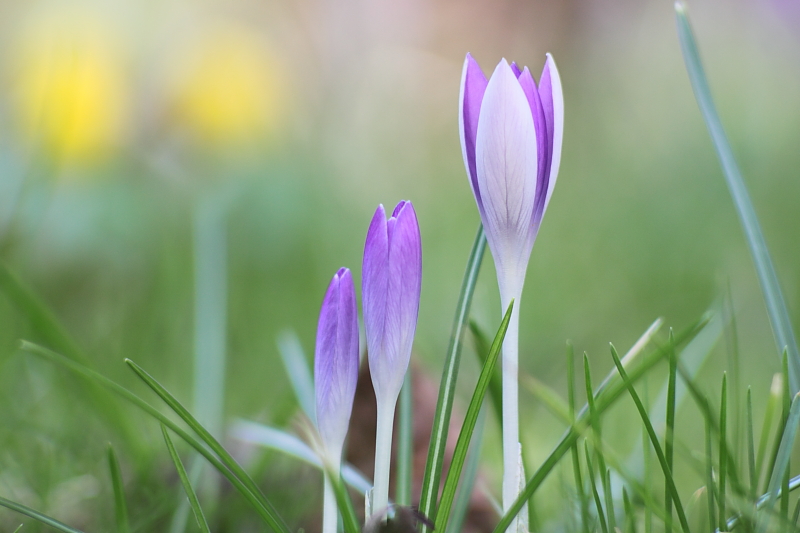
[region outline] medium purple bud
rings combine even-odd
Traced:
[[[418,314],[421,286],[422,269],[420,232],[415,212],[411,202],[401,200],[387,221],[383,206],[378,206],[368,231],[365,247],[362,272],[362,303],[370,369],[374,388],[378,402],[395,401],[401,388],[409,363]]]
[[[337,461],[340,457],[350,419],[358,375],[359,357],[359,336],[355,290],[349,269],[341,268],[332,279],[325,295],[320,313],[316,340],[314,369],[316,400],[316,414],[319,433],[327,452]]]
[[[467,172],[497,269],[502,291],[504,283],[520,286],[506,287],[513,292],[520,291],[531,250],[554,187],[559,169],[563,134],[563,96],[559,75],[552,57],[548,54],[538,87],[527,68],[520,70],[515,63],[511,65],[502,59],[488,81],[476,61],[467,53],[462,75],[459,110],[459,125],[463,156]]]

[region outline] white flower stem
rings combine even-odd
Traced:
[[[337,533],[338,521],[338,508],[336,500],[334,488],[330,478],[330,474],[326,471],[324,477],[323,514],[323,518],[322,533]],[[331,465],[331,471],[338,475],[341,465],[341,452],[338,459],[333,459],[334,464]]]
[[[514,298],[514,307],[505,336],[502,349],[502,405],[503,427],[503,483],[502,498],[503,510],[507,511],[512,505],[518,496],[520,483],[519,474],[519,421],[518,396],[518,347],[519,325],[519,297]],[[514,295],[502,295],[502,304],[504,314]]]
[[[372,515],[383,511],[388,505],[388,498],[392,441],[394,412],[397,399],[396,397],[387,401],[378,401],[376,440],[374,474],[374,484],[372,506]]]

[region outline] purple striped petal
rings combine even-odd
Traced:
[[[319,433],[326,450],[330,453],[340,455],[349,423],[358,375],[359,355],[359,337],[355,291],[350,271],[346,268],[341,268],[332,279],[324,297],[318,323],[314,368],[317,417]]]
[[[526,66],[518,79],[528,101],[534,122],[536,133],[538,162],[537,185],[531,224],[536,220],[537,214],[541,214],[547,189],[547,181],[550,156],[550,148],[545,114],[537,87],[529,70]]]
[[[477,173],[475,167],[475,145],[481,104],[488,82],[479,65],[468,52],[463,66],[459,101],[459,129],[463,158],[473,192],[480,210],[482,202],[477,184]]]
[[[531,222],[536,191],[538,167],[538,155],[536,130],[527,97],[513,71],[505,60],[501,60],[488,83],[481,107],[476,142],[476,164],[478,184],[483,202],[482,218],[488,241],[499,271],[509,270],[523,276],[535,235]]]
[[[404,201],[399,203],[388,221],[376,222],[379,216],[383,219],[383,208],[379,208],[370,227],[370,233],[382,231],[385,239],[376,236],[368,237],[364,258],[365,272],[362,293],[366,334],[369,348],[368,356],[373,385],[379,402],[397,399],[409,363],[417,320],[421,287],[421,239],[416,215],[412,203]],[[367,277],[367,269],[376,268],[378,264],[383,265],[383,274],[372,273]]]
[[[563,138],[564,116],[564,108],[563,93],[559,74],[552,56],[548,53],[539,84],[539,89],[545,120],[547,124],[549,151],[550,155],[547,170],[547,187],[544,200],[535,223],[538,227],[549,203],[556,182],[560,164]]]

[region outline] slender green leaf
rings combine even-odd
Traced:
[[[115,502],[115,518],[118,533],[130,533],[130,529],[126,502],[124,492],[124,487],[121,475],[119,464],[113,448],[109,443],[107,450],[107,455]]]
[[[718,527],[723,531],[725,530],[727,513],[726,510],[726,489],[728,458],[726,442],[727,442],[727,374],[723,373],[721,393],[720,408],[719,445],[719,474],[718,493],[719,523]]]
[[[702,113],[714,145],[731,195],[746,237],[763,292],[779,355],[786,349],[789,353],[790,379],[792,395],[800,391],[800,354],[796,343],[791,321],[756,213],[714,104],[709,85],[702,65],[698,48],[687,15],[685,5],[680,1],[675,4],[679,40],[687,70],[698,105]]]
[[[281,531],[288,527],[278,514],[275,508],[267,499],[255,483],[239,464],[211,433],[196,420],[180,402],[149,374],[130,359],[125,359],[126,364],[161,398],[201,439],[212,451],[218,455],[222,463],[248,488],[250,492],[258,498],[263,508],[267,511],[268,523],[274,530]]]
[[[625,511],[625,519],[626,527],[625,529],[626,533],[636,533],[636,519],[635,512],[630,501],[626,487],[623,486],[622,490],[624,511]]]
[[[18,532],[22,529],[23,525],[24,524],[20,524],[14,531],[13,533],[20,533]]]
[[[659,462],[666,480],[669,491],[672,496],[676,511],[684,533],[689,533],[690,529],[683,508],[671,471],[668,466],[657,436],[653,428],[646,411],[634,387],[633,383],[628,376],[613,346],[612,345],[611,350],[612,357],[623,381],[626,383],[628,391],[636,406],[642,420],[647,430],[650,440]]]
[[[753,424],[752,397],[751,388],[748,386],[746,396],[746,432],[748,459],[748,468],[750,476],[750,496],[754,501],[757,493],[758,475],[756,467]]]
[[[409,506],[411,501],[413,470],[413,407],[412,374],[410,369],[406,374],[399,398],[397,432],[396,438],[397,446],[396,467],[395,471],[396,481],[395,500],[398,505]]]
[[[463,424],[459,435],[445,482],[438,511],[435,518],[435,531],[445,531],[463,466],[469,447],[470,440],[496,363],[502,347],[502,343],[510,320],[515,300],[512,299],[493,342],[467,410]]]
[[[669,337],[669,347],[668,351],[669,361],[667,400],[665,442],[664,446],[667,465],[670,471],[674,471],[674,435],[676,404],[677,368],[677,356],[675,352],[673,331],[670,328]],[[665,514],[666,518],[665,531],[672,531],[672,498],[667,486],[665,486]]]
[[[486,239],[481,225],[476,235],[462,283],[452,332],[443,370],[423,479],[419,511],[427,518],[435,520],[437,507],[436,500],[438,495],[442,468],[459,367],[463,335],[468,319],[472,298],[486,247]],[[423,533],[429,529],[423,524]]]
[[[241,480],[213,453],[203,444],[184,430],[174,422],[137,396],[115,382],[92,370],[48,349],[26,341],[21,341],[21,349],[38,356],[43,357],[61,366],[82,377],[107,389],[131,403],[168,427],[202,455],[221,473],[229,480],[232,484],[251,504],[262,519],[276,531],[282,533],[291,533],[288,527],[272,508],[265,506],[263,496],[259,491],[255,493]],[[274,522],[276,527],[272,526]]]
[[[499,367],[493,372],[489,386],[489,395],[494,413],[501,430],[502,430],[502,377]],[[475,321],[471,319],[470,328],[473,336],[475,347],[475,352],[479,359],[481,366],[485,363],[485,358],[488,354],[490,349],[490,343],[488,338]]]
[[[341,515],[345,533],[360,533],[361,529],[358,522],[353,505],[345,485],[340,476],[328,470],[329,478],[333,487],[338,507]]]
[[[783,394],[783,375],[777,372],[773,377],[760,434],[756,463],[757,479],[761,479],[763,471],[764,463],[773,421],[775,417],[778,405],[781,401]],[[767,474],[764,484],[764,491],[766,492],[769,479],[769,474]]]
[[[589,450],[588,442],[584,441],[584,446],[585,458],[587,465],[588,476],[593,497],[598,517],[598,520],[603,533],[609,533],[609,528],[601,500],[597,488],[594,472],[594,468]]]
[[[613,532],[617,531],[617,524],[613,498],[613,495],[611,483],[611,470],[607,468],[605,473],[602,477],[607,517],[609,530]],[[598,451],[598,455],[604,458],[604,463],[605,461],[604,454],[600,451]]]
[[[581,512],[581,523],[583,533],[589,533],[588,499],[585,492],[582,478],[579,451],[577,441],[571,447],[574,481]],[[568,401],[569,423],[574,425],[575,421],[575,376],[574,349],[572,343],[568,341],[567,346],[567,372],[568,394]]]
[[[522,508],[524,504],[536,491],[576,441],[581,436],[592,419],[588,412],[588,405],[585,405],[578,415],[575,423],[567,431],[528,481],[516,500],[501,518],[492,533],[503,533]],[[599,416],[619,399],[627,389],[626,383],[613,375],[609,375],[602,383],[595,394],[597,409],[596,416]],[[637,381],[656,364],[662,360],[666,351],[661,347],[645,356],[638,366],[630,370],[629,381],[632,383]],[[680,345],[698,334],[708,323],[709,317],[705,316],[676,337],[676,345]],[[648,342],[638,342],[623,359],[622,366],[630,364],[637,355],[642,352]],[[648,331],[655,330],[660,323],[659,319]],[[651,337],[653,333],[647,333],[647,341]]]
[[[486,418],[486,414],[487,410],[485,406],[481,409],[474,433],[455,500],[452,507],[451,516],[445,533],[461,533],[466,516],[471,502],[473,491],[479,468],[480,453]]]
[[[315,393],[312,373],[302,347],[296,333],[291,330],[285,330],[279,336],[277,342],[279,354],[296,398],[301,408],[312,423],[316,426],[315,399]]]
[[[710,528],[715,527],[716,522],[716,512],[715,499],[716,489],[713,471],[712,431],[712,425],[710,420],[706,417],[705,422],[705,466],[706,492],[708,508],[708,524]]]
[[[161,424],[162,433],[171,458],[176,468],[184,490],[189,501],[198,525],[203,533],[210,533],[209,527],[201,507],[195,491],[192,486],[188,476],[181,460],[168,433],[166,426]]]
[[[55,519],[50,517],[19,503],[0,497],[0,505],[7,508],[30,517],[42,523],[65,533],[84,533],[79,530],[71,527]]]
[[[779,488],[785,472],[787,469],[798,426],[800,423],[800,394],[797,394],[793,399],[787,420],[786,428],[782,435],[774,467],[770,479],[768,487],[768,497],[766,505],[768,510],[772,507],[780,492]]]

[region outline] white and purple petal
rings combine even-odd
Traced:
[[[478,121],[482,102],[488,81],[474,58],[468,53],[463,66],[459,102],[459,128],[462,150],[462,154],[472,189],[480,210],[482,203],[480,193],[477,184],[477,173],[475,167],[475,155],[476,151],[475,144],[477,135]]]
[[[555,62],[548,52],[539,85],[539,91],[548,132],[548,140],[550,156],[547,171],[547,184],[546,193],[536,211],[537,215],[534,221],[538,229],[540,223],[552,195],[560,166],[563,139],[564,119],[564,105],[561,81]]]

